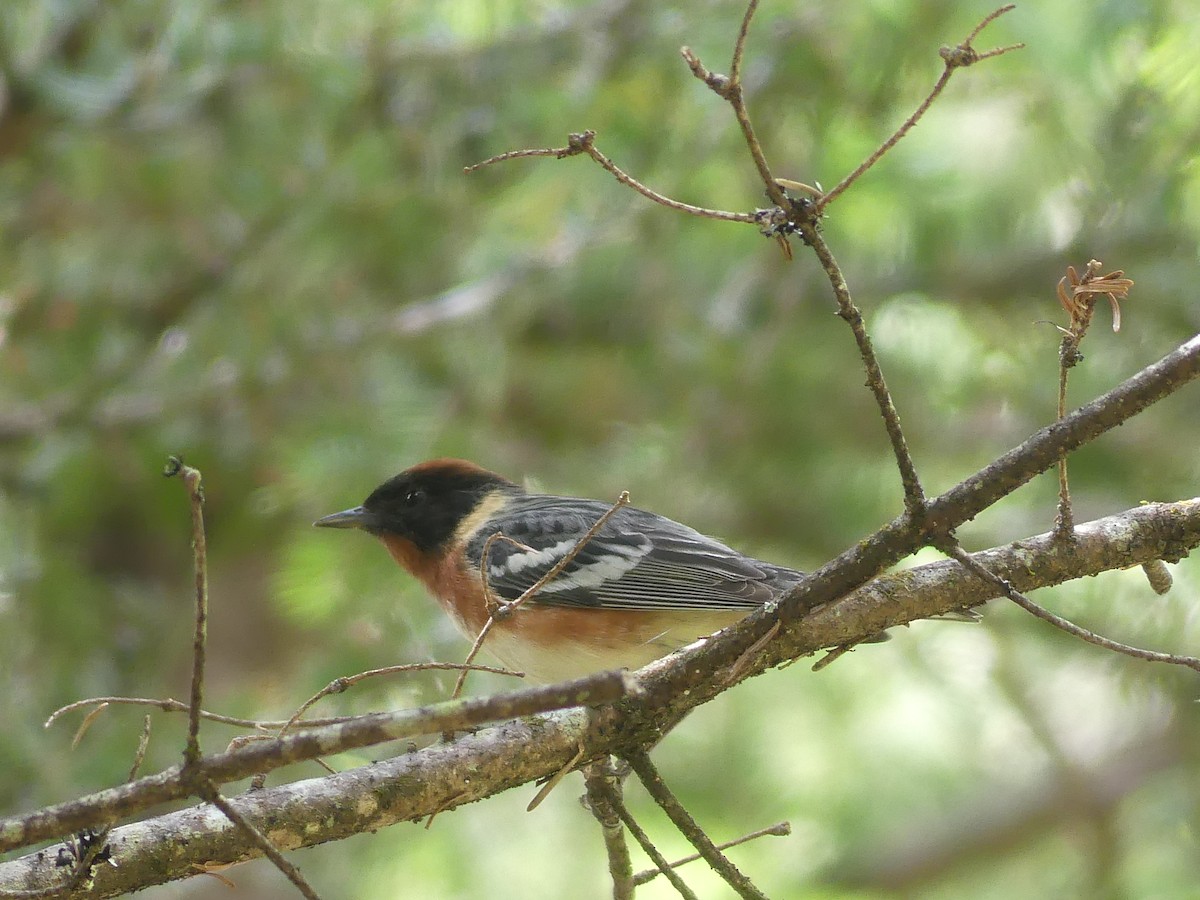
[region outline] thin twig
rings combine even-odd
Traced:
[[[468,729],[491,722],[512,719],[558,709],[609,704],[638,691],[637,682],[624,671],[606,671],[571,681],[488,696],[432,704],[418,708],[359,716],[337,724],[298,731],[281,738],[251,744],[236,751],[209,754],[199,759],[195,774],[218,785],[314,758],[420,735]],[[0,853],[52,838],[110,819],[117,819],[162,803],[191,795],[193,782],[177,767],[151,777],[37,810],[35,814],[0,818]]]
[[[660,872],[676,890],[684,900],[699,900],[695,894],[682,879],[670,863],[655,846],[645,831],[631,814],[619,797],[614,803],[622,822]]]
[[[709,865],[745,900],[767,900],[766,896],[727,858],[720,851],[668,788],[647,754],[639,749],[624,756],[651,796],[679,830],[692,844]]]
[[[850,325],[867,375],[867,385],[874,397],[883,419],[899,471],[904,492],[906,510],[911,518],[919,523],[925,512],[926,498],[905,438],[898,414],[888,388],[861,313],[855,305],[840,267],[829,248],[815,222],[807,221],[799,226],[800,234],[817,256],[832,286],[838,307],[838,315]]]
[[[741,80],[741,70],[744,58],[746,42],[751,22],[758,6],[758,0],[750,0],[736,36],[734,49],[732,53],[729,78],[731,82],[736,83]]]
[[[860,644],[856,643],[850,643],[837,646],[827,651],[825,655],[815,662],[811,668],[812,672],[818,672],[830,665],[838,659],[855,649]]]
[[[320,900],[319,896],[304,878],[297,867],[284,857],[282,853],[269,838],[210,784],[207,790],[201,791],[202,798],[217,808],[232,822],[239,827],[275,866],[299,891],[308,900]]]
[[[617,511],[629,503],[631,497],[627,491],[623,491],[614,503],[592,526],[563,557],[515,600],[510,602],[498,602],[497,608],[490,611],[488,620],[481,629],[463,665],[470,665],[482,647],[484,641],[496,622],[512,614],[534,597],[549,583],[558,577]],[[470,669],[464,669],[458,679],[451,699],[459,697]],[[489,583],[485,588],[485,598],[494,596]],[[486,565],[482,565],[483,570],[486,576]]]
[[[626,173],[595,147],[594,141],[596,133],[593,129],[569,134],[567,147],[509,151],[465,168],[464,172],[469,173],[492,164],[519,158],[552,156],[558,159],[579,155],[589,156],[622,183],[656,203],[681,212],[705,218],[736,222],[753,223],[757,221],[753,213],[738,213],[700,207],[675,200],[653,190]]]
[[[152,721],[151,716],[145,715],[143,721],[143,728],[137,749],[127,778],[127,782],[132,782],[136,777],[144,761],[148,746],[151,730]]]
[[[379,668],[337,678],[306,700],[279,729],[278,736],[282,736],[299,723],[304,713],[323,698],[332,694],[341,693],[360,682],[369,678],[394,674],[433,670],[450,671],[480,671],[494,674],[523,677],[523,673],[497,667],[464,663],[451,663],[431,662],[429,663],[403,664]]]
[[[752,158],[763,182],[767,194],[774,203],[787,210],[790,206],[786,193],[775,181],[765,155],[752,124],[745,102],[741,73],[746,41],[750,25],[758,5],[757,0],[750,0],[739,29],[731,62],[730,82],[726,96],[732,107]]]
[[[753,161],[770,199],[784,211],[791,211],[792,205],[783,188],[774,178],[754,129],[745,104],[741,75],[746,43],[750,25],[758,5],[757,0],[750,0],[738,31],[728,76],[711,72],[688,46],[681,48],[681,55],[695,76],[731,105]]]
[[[586,798],[588,807],[600,826],[606,850],[611,878],[613,883],[613,900],[633,900],[635,887],[629,850],[617,805],[621,798],[621,781],[614,773],[609,760],[588,766],[585,772]]]
[[[428,816],[422,830],[430,830],[434,821],[439,814],[447,809],[455,806],[466,800],[468,796],[467,791],[462,791],[444,799]]]
[[[730,841],[716,845],[718,850],[723,851],[750,841],[766,836],[788,836],[793,832],[789,822],[779,822],[774,825],[752,832]],[[633,880],[636,887],[648,882],[665,873],[664,869],[655,868],[644,870],[634,875]],[[668,863],[671,870],[703,858],[698,854],[693,854]]]
[[[756,216],[752,213],[738,213],[701,207],[675,200],[653,190],[626,173],[595,147],[594,140],[595,133],[591,131],[583,133],[583,151],[619,181],[656,203],[678,211],[705,218],[737,222],[756,223]]]
[[[1064,453],[1059,459],[1057,465],[1059,492],[1057,512],[1054,529],[1056,534],[1064,538],[1069,537],[1075,528],[1069,487],[1067,457]],[[1070,368],[1065,362],[1060,364],[1059,371],[1057,417],[1060,421],[1066,414],[1066,401],[1068,378]],[[1065,348],[1068,338],[1064,336],[1063,343]]]
[[[781,629],[780,621],[775,621],[771,628],[748,648],[739,657],[727,671],[724,677],[726,683],[731,684],[737,681],[748,666],[759,654],[779,633]]]
[[[182,478],[190,498],[195,590],[195,622],[193,644],[193,664],[190,697],[188,731],[184,754],[185,768],[195,765],[201,754],[198,737],[205,665],[208,603],[206,541],[203,514],[204,493],[201,482],[201,472],[183,463],[182,459],[173,456],[169,459],[163,474],[168,477],[178,476]]]
[[[464,665],[472,665],[473,661],[480,651],[486,639],[498,620],[493,613],[489,617],[476,636],[464,661]],[[466,677],[471,669],[464,669],[458,677],[451,695],[451,700],[460,697],[465,685]]]
[[[1034,616],[1071,635],[1111,651],[1144,661],[1159,662],[1182,666],[1200,672],[1200,658],[1152,651],[1121,643],[1097,634],[1053,613],[1031,600],[1018,590],[1008,581],[992,572],[965,552],[956,541],[940,548],[974,574],[1000,589],[1005,596]]]
[[[494,544],[498,542],[504,542],[513,546],[522,552],[534,552],[533,548],[497,531],[489,535],[482,548],[480,556],[480,574],[481,588],[489,614],[499,608],[501,601],[492,590],[488,573],[491,551]]]
[[[584,758],[585,750],[581,745],[571,759],[551,775],[540,788],[526,808],[526,812],[533,812],[544,800],[579,763]]]
[[[72,750],[76,749],[84,736],[96,719],[108,708],[109,704],[105,702],[100,704],[83,718],[75,733],[72,738],[71,745]]]
[[[560,159],[582,152],[569,146],[561,148],[522,149],[510,151],[493,156],[472,165],[463,168],[463,174],[471,174],[483,168],[499,163],[521,158],[544,157],[552,157]]]
[[[45,729],[51,727],[57,719],[66,714],[89,706],[98,705],[103,708],[113,705],[138,705],[155,707],[165,712],[178,712],[187,713],[191,710],[188,704],[172,698],[147,698],[109,696],[88,698],[76,701],[59,708],[50,715],[44,724]],[[222,724],[262,731],[274,731],[284,726],[289,720],[256,720],[224,715],[202,710],[199,717]],[[315,727],[340,723],[352,717],[343,716],[307,720],[298,724],[304,727]]]
[[[403,664],[375,669],[337,678],[306,700],[278,730],[275,736],[280,737],[301,723],[301,718],[306,711],[326,696],[343,692],[359,682],[368,678],[398,673],[428,670],[448,670],[464,672],[470,670],[523,677],[523,673],[495,667],[450,663],[422,663],[418,664]],[[261,790],[266,784],[266,773],[258,773],[251,782],[251,790]],[[335,770],[320,758],[312,760],[329,774],[334,774]],[[258,739],[269,739],[265,736],[257,736]]]
[[[1057,414],[1059,421],[1066,416],[1066,400],[1069,371],[1084,359],[1079,348],[1089,329],[1099,297],[1107,296],[1113,313],[1113,331],[1119,331],[1121,318],[1119,300],[1126,297],[1134,283],[1121,269],[1103,275],[1103,265],[1099,260],[1090,259],[1081,277],[1073,266],[1067,266],[1067,273],[1057,284],[1057,295],[1060,303],[1069,316],[1068,328],[1058,328],[1063,335],[1059,351],[1059,376]],[[1068,478],[1067,457],[1064,452],[1058,459],[1059,498],[1054,533],[1065,540],[1072,536],[1074,525]]]
[[[955,70],[1024,47],[1020,43],[980,53],[970,45],[985,26],[1016,7],[1012,3],[996,10],[983,19],[960,45],[954,48],[944,47],[939,51],[944,63],[944,69],[929,94],[900,127],[854,170],[816,202],[816,211],[818,215],[902,139],[923,116],[945,87]]]

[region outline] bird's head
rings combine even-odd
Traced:
[[[312,524],[321,527],[362,529],[378,537],[394,536],[406,539],[423,552],[434,551],[446,545],[466,519],[479,508],[484,498],[493,493],[509,493],[521,491],[516,484],[469,461],[453,459],[435,459],[414,466],[389,479],[375,489],[361,505],[323,517]]]

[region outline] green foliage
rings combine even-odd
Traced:
[[[721,71],[744,9],[733,3],[208,2],[27,0],[0,5],[0,650],[0,810],[17,811],[119,781],[127,769],[141,714],[110,710],[72,754],[69,721],[44,734],[38,726],[53,707],[92,694],[184,695],[191,624],[186,501],[178,485],[157,477],[166,454],[179,451],[206,476],[213,585],[210,708],[265,717],[284,715],[334,676],[394,662],[461,658],[465,644],[365,537],[310,532],[312,518],[357,503],[384,477],[428,455],[462,455],[558,492],[633,500],[781,562],[812,567],[899,512],[901,490],[850,339],[814,262],[801,247],[790,265],[751,229],[681,217],[634,196],[586,159],[513,161],[465,177],[461,167],[511,148],[564,145],[566,133],[595,127],[601,149],[649,186],[689,202],[743,211],[766,204],[728,108],[691,77],[676,55],[683,43]],[[1110,658],[998,606],[982,628],[923,624],[812,676],[799,666],[748,685],[700,712],[657,752],[664,771],[718,840],[789,818],[797,831],[734,852],[772,896],[1012,896],[1181,895],[1197,881],[1194,684],[1172,672]],[[1029,49],[958,74],[927,120],[830,211],[825,230],[867,317],[927,487],[945,489],[1052,418],[1057,374],[1056,279],[1095,256],[1137,280],[1119,336],[1098,320],[1072,378],[1072,400],[1086,401],[1200,330],[1193,288],[1200,224],[1198,21],[1188,0],[1091,4],[1027,4],[988,29],[980,47],[1025,40]],[[938,45],[958,42],[989,7],[945,3],[765,4],[751,33],[745,76],[750,108],[778,175],[833,185],[905,117],[939,74]],[[553,896],[606,895],[600,840],[566,785],[531,817],[516,794],[440,817],[430,833],[406,827],[300,856],[315,882],[345,896]],[[1199,408],[1193,388],[1073,457],[1073,482],[1081,518],[1196,493]],[[1046,594],[1044,602],[1132,643],[1195,652],[1200,571],[1183,563],[1171,596],[1154,599],[1136,571]],[[1168,757],[1107,806],[1060,809],[1002,846],[985,840],[996,810],[1080,782],[1144,739]],[[1052,522],[1055,484],[1048,475],[962,530],[973,548],[1042,531]],[[445,695],[445,678],[363,687],[325,706],[354,711]],[[882,865],[959,842],[963,851],[914,883],[891,882]],[[147,768],[176,761],[180,725],[157,723]],[[637,795],[633,801],[670,857],[688,852]],[[259,863],[233,875],[248,890],[277,891],[279,875]],[[721,889],[694,866],[687,874],[707,897]]]

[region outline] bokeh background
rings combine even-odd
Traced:
[[[72,753],[73,720],[42,731],[50,709],[90,695],[186,696],[191,624],[189,520],[182,487],[159,476],[167,454],[180,453],[206,475],[212,590],[209,708],[279,718],[335,676],[398,662],[461,659],[466,645],[370,539],[310,529],[314,517],[358,503],[378,481],[429,455],[462,455],[553,492],[633,500],[779,563],[811,568],[898,513],[899,484],[849,336],[815,262],[800,247],[792,264],[751,228],[686,218],[647,203],[585,159],[515,161],[465,177],[462,166],[512,148],[564,145],[567,132],[593,128],[605,153],[649,185],[686,201],[742,211],[766,204],[727,107],[692,78],[677,55],[683,43],[723,71],[744,6],[735,2],[413,2],[409,0],[9,0],[0,5],[0,673],[0,812],[19,812],[118,782],[127,770],[143,712],[110,709]],[[994,603],[980,627],[924,622],[813,675],[803,663],[744,685],[692,716],[655,754],[673,786],[718,841],[785,819],[795,831],[733,852],[772,897],[1185,897],[1200,885],[1197,675],[1110,656]],[[1052,418],[1056,385],[1056,279],[1095,256],[1137,280],[1118,336],[1101,310],[1072,381],[1072,400],[1089,399],[1200,331],[1196,286],[1200,224],[1200,18],[1191,0],[1027,3],[987,30],[980,48],[1024,40],[1028,49],[959,74],[921,126],[830,211],[825,230],[871,327],[927,488],[944,490]],[[958,42],[991,7],[977,2],[767,3],[752,28],[745,78],[751,110],[778,175],[832,185],[909,113],[939,73],[938,45]],[[600,837],[569,782],[528,815],[532,787],[439,817],[429,832],[411,824],[292,855],[326,897],[607,897]],[[1200,493],[1200,397],[1192,387],[1080,452],[1071,463],[1080,519]],[[1139,571],[1114,573],[1037,595],[1055,609],[1125,641],[1183,653],[1200,650],[1200,566],[1185,561],[1167,598],[1153,596]],[[1053,522],[1055,479],[1046,475],[961,530],[972,549],[1043,531]],[[434,676],[366,685],[324,704],[324,713],[364,711],[442,698],[451,681]],[[227,872],[245,896],[289,896],[281,875],[260,861]],[[157,714],[147,772],[177,761],[183,722]],[[670,858],[688,851],[636,787],[629,801]],[[148,899],[229,896],[212,878],[148,891]],[[703,896],[725,896],[706,871],[685,871]],[[205,746],[220,749],[233,732],[206,725]],[[657,882],[638,896],[674,896]]]

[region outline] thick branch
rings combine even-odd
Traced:
[[[507,724],[371,766],[247,794],[230,800],[283,850],[320,843],[456,807],[555,773],[581,750],[588,760],[638,745],[670,708],[685,707],[692,698],[671,697],[657,704],[653,694],[620,706],[558,714]],[[1168,504],[1150,504],[1080,526],[1071,546],[1055,541],[1052,532],[974,555],[977,560],[1024,591],[1163,557],[1177,559],[1200,544],[1200,498]],[[806,655],[904,622],[984,602],[997,592],[952,561],[947,560],[885,576],[837,603],[821,607],[770,645],[769,661]],[[217,811],[201,806],[113,830],[111,838],[120,869],[103,871],[104,896],[190,874],[194,862],[230,862],[254,855],[236,829]],[[28,886],[47,876],[46,854],[33,854],[0,866],[0,888]],[[173,771],[135,783],[133,795],[124,797],[121,815],[159,803],[159,782]],[[647,685],[669,682],[673,671],[692,670],[694,653],[655,664],[638,676]],[[86,799],[93,817],[84,821],[77,818],[55,834],[98,821],[108,792]],[[255,746],[223,755],[229,768],[235,759],[250,772]],[[0,836],[9,841],[20,833],[21,820],[0,821]],[[719,681],[719,673],[708,671],[708,681]]]
[[[630,686],[629,675],[612,671],[572,682],[488,697],[446,702],[415,709],[359,717],[346,722],[312,729],[272,741],[260,742],[200,759],[192,775],[219,785],[300,761],[422,734],[468,729],[492,721],[568,707],[611,702],[624,695]],[[189,794],[188,780],[177,765],[156,775],[20,817],[0,820],[0,851],[17,848],[116,819]]]
[[[920,528],[905,514],[850,548],[806,578],[773,610],[761,610],[723,632],[721,640],[712,640],[689,652],[687,665],[651,667],[653,674],[641,680],[646,695],[636,707],[675,714],[706,702],[740,679],[726,679],[714,674],[736,662],[781,620],[786,627],[778,638],[767,643],[757,661],[744,666],[747,676],[822,647],[855,642],[894,625],[946,611],[926,607],[854,608],[843,599],[832,610],[844,623],[828,632],[827,610],[815,615],[810,611],[850,594],[886,568],[952,530],[1056,464],[1060,455],[1087,443],[1200,376],[1200,339],[1199,335],[1101,397],[1038,432],[1016,448],[927,504]],[[1194,530],[1185,548],[1122,562],[1120,566],[1139,564],[1149,558],[1175,559],[1196,545]],[[641,714],[638,718],[645,728],[654,728],[653,720]]]

